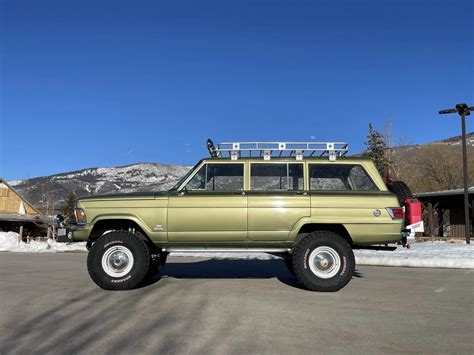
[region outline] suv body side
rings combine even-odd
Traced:
[[[354,244],[366,245],[393,242],[401,240],[402,220],[393,220],[387,212],[386,207],[400,207],[396,196],[388,190],[371,160],[358,158],[340,158],[334,163],[322,158],[306,158],[301,161],[289,158],[273,159],[269,161],[248,158],[239,160],[221,159],[204,159],[176,190],[162,193],[106,196],[80,199],[77,206],[86,210],[88,221],[86,225],[73,232],[73,240],[87,240],[104,225],[103,229],[107,229],[106,221],[129,221],[138,227],[159,247],[172,246],[217,246],[262,247],[275,246],[288,247],[292,245],[300,232],[309,226],[337,225],[343,227]],[[314,166],[324,166],[341,167],[349,165],[360,166],[367,175],[375,188],[365,191],[344,190],[338,191],[312,189],[313,179],[309,176]],[[185,191],[185,187],[207,164],[219,166],[223,164],[242,167],[242,187],[227,191],[212,191],[201,189]],[[288,179],[288,189],[256,189],[252,185],[252,169],[263,164],[286,165],[289,172],[291,165],[298,174],[299,181],[295,184],[296,174],[293,178],[292,190]]]

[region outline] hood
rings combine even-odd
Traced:
[[[85,201],[98,200],[121,199],[153,199],[161,197],[167,197],[173,193],[169,191],[160,191],[158,192],[142,192],[122,193],[106,194],[98,195],[83,197],[77,199],[78,202]]]

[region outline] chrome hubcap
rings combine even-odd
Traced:
[[[319,247],[312,251],[309,256],[308,261],[311,271],[318,277],[327,279],[332,277],[336,275],[340,268],[341,264],[341,260],[339,254],[332,248],[325,246]]]
[[[102,258],[102,265],[103,269],[109,276],[116,277],[120,277],[124,276],[129,273],[133,266],[134,262],[133,255],[129,249],[123,246],[114,246],[105,251]]]
[[[108,259],[109,264],[111,268],[117,271],[121,271],[123,269],[128,265],[129,261],[129,259],[127,255],[121,251],[116,251],[111,254]]]

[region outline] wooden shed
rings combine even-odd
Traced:
[[[437,236],[442,237],[444,234],[443,221],[445,220],[444,216],[447,214],[449,221],[449,235],[453,238],[465,238],[464,206],[463,197],[464,190],[462,189],[427,192],[414,194],[423,204],[427,224],[426,227],[426,234],[429,236]],[[473,207],[474,201],[474,186],[469,188],[468,193],[470,226],[471,236],[473,232],[474,209]]]
[[[0,177],[0,231],[14,231],[19,233],[23,237],[27,235],[38,236],[44,234],[47,230],[48,225],[52,223],[52,219],[42,215],[33,205],[22,196],[3,179]]]

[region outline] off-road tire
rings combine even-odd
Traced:
[[[146,276],[148,279],[148,277],[152,277],[160,272],[166,263],[167,257],[169,253],[163,252],[162,252],[158,254],[152,254],[149,268],[148,272]]]
[[[102,236],[94,243],[89,252],[87,260],[87,265],[89,274],[93,281],[100,287],[106,290],[127,290],[135,288],[143,281],[149,269],[150,263],[150,253],[145,241],[132,232],[126,231],[113,231]],[[103,267],[103,262],[104,254],[111,252],[114,247],[125,248],[133,257],[133,262],[130,271],[119,277],[110,276]]]
[[[388,186],[388,189],[392,192],[396,194],[398,198],[400,205],[401,203],[402,205],[405,200],[413,197],[413,195],[410,189],[407,185],[407,184],[402,181],[393,181],[391,185]]]
[[[307,235],[295,247],[292,258],[295,275],[300,282],[309,290],[323,292],[332,292],[337,291],[344,287],[352,278],[355,268],[355,258],[350,244],[341,236],[336,233],[329,231],[317,231]],[[334,273],[334,276],[326,278],[317,276],[308,263],[314,252],[317,253],[317,248],[327,249],[336,254],[339,259],[339,265],[333,268],[333,271],[328,276]]]

